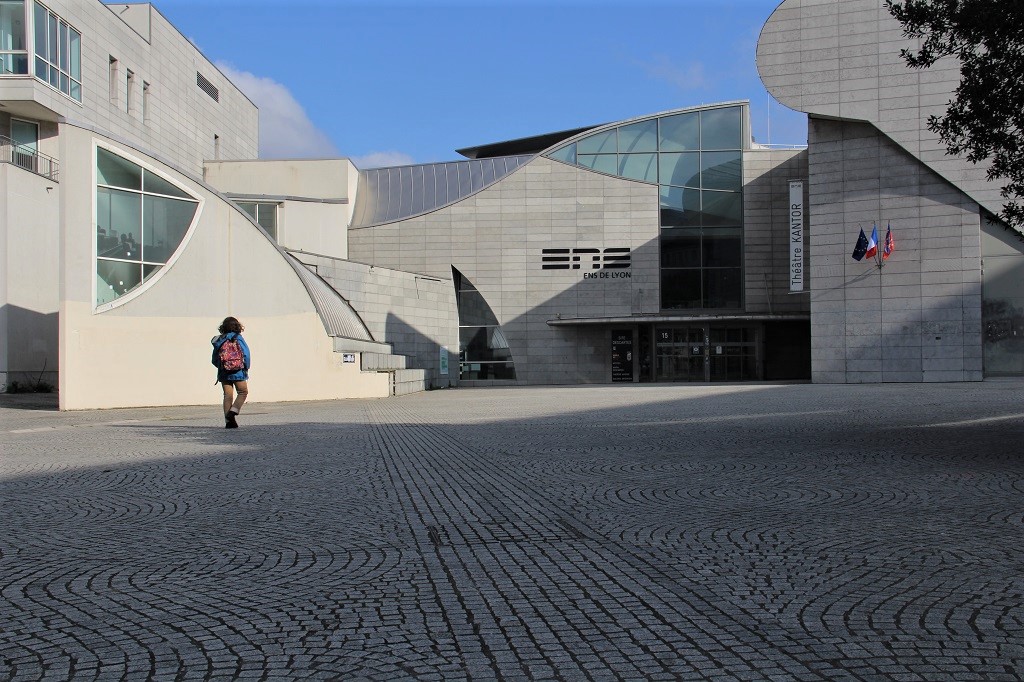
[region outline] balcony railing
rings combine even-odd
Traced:
[[[57,182],[59,173],[59,162],[55,159],[40,153],[27,146],[21,145],[4,136],[0,136],[0,163],[10,163],[19,167]]]

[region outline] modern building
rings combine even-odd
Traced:
[[[784,0],[761,30],[756,61],[766,88],[783,104],[808,114],[808,179],[810,251],[812,377],[815,382],[938,381],[973,381],[992,376],[1024,374],[1024,244],[1017,233],[1008,230],[993,217],[1001,211],[1000,185],[986,180],[987,164],[975,166],[962,157],[951,156],[925,123],[930,115],[942,115],[960,80],[958,62],[948,58],[923,71],[907,69],[899,50],[913,46],[879,0]],[[882,236],[891,223],[898,248],[881,269],[868,260],[856,262],[850,256],[861,227],[869,234],[876,223]]]
[[[389,395],[455,385],[804,380],[837,382],[971,380],[998,374],[1024,374],[1020,288],[1024,259],[1019,244],[988,218],[998,210],[998,191],[964,161],[946,157],[924,128],[925,117],[955,88],[956,71],[910,72],[899,63],[900,30],[877,1],[786,0],[767,23],[758,46],[758,65],[767,86],[780,101],[809,114],[808,148],[772,148],[752,141],[747,101],[691,107],[459,150],[462,161],[359,170],[348,159],[258,161],[257,108],[152,6],[80,0],[0,0],[0,336],[0,384],[46,380],[59,386],[62,409],[217,402],[207,343],[225,314],[241,318],[254,353],[252,400],[297,400]],[[891,221],[899,247],[882,268],[849,259],[859,228]]]

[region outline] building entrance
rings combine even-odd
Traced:
[[[706,324],[665,327],[654,327],[654,381],[695,381],[699,382],[756,380],[760,379],[759,364],[759,346],[756,328],[747,326],[721,326]]]

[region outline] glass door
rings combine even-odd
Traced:
[[[707,326],[685,326],[687,327],[655,328],[655,381],[708,381],[707,354]]]

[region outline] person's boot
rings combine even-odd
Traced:
[[[225,428],[238,428],[238,424],[236,420],[236,415],[237,413],[230,409],[225,416],[226,423],[225,424]]]

